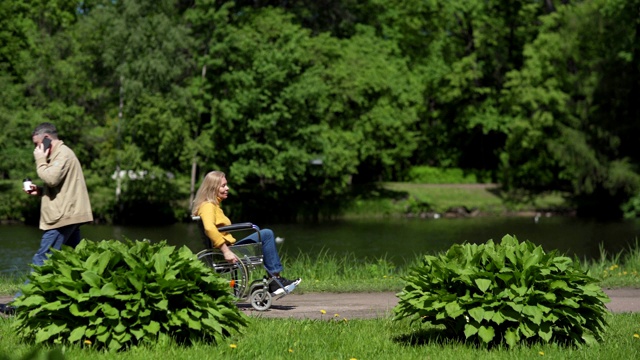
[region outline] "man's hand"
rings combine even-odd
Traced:
[[[36,160],[41,159],[46,159],[46,158],[49,154],[51,148],[49,148],[46,150],[44,150],[44,146],[42,143],[35,147],[33,154]]]
[[[27,194],[35,196],[39,195],[39,190],[36,184],[31,184],[29,190],[24,190]]]

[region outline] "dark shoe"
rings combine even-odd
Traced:
[[[293,280],[289,280],[285,278],[281,277],[276,277],[278,278],[273,278],[269,285],[269,292],[275,295],[279,295],[284,293],[293,291],[297,285],[301,282],[300,278]]]
[[[14,315],[16,310],[17,309],[13,306],[6,304],[0,304],[0,313],[2,313],[8,315]]]

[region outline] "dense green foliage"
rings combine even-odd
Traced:
[[[412,165],[463,169],[468,174],[502,184],[507,189],[537,193],[549,191],[567,192],[581,215],[622,217],[621,206],[640,191],[635,135],[640,133],[640,40],[639,0],[583,0],[575,1],[499,0],[235,1],[209,0],[37,1],[14,0],[0,4],[0,157],[0,220],[32,220],[37,204],[24,198],[19,186],[25,175],[35,179],[29,132],[41,121],[52,121],[83,163],[95,215],[101,222],[172,221],[186,218],[190,198],[204,173],[213,169],[226,171],[234,195],[241,195],[232,214],[287,218],[335,214],[348,202],[352,184],[379,181],[408,181]],[[639,213],[636,206],[625,207],[630,217]]]
[[[53,253],[43,266],[35,267],[29,278],[30,282],[22,287],[23,295],[13,302],[17,309],[15,327],[22,338],[37,343],[66,343],[118,350],[168,337],[180,343],[193,343],[203,341],[219,342],[248,325],[248,318],[235,306],[235,299],[230,293],[227,283],[206,266],[186,247],[178,249],[163,242],[153,245],[147,242],[118,241],[114,240],[98,242],[84,240],[74,249],[67,248]]]
[[[540,341],[574,345],[589,344],[602,340],[606,325],[607,307],[603,304],[610,300],[593,278],[588,276],[578,263],[565,256],[556,256],[555,252],[547,253],[539,246],[527,241],[519,243],[516,238],[506,235],[498,245],[491,240],[481,245],[472,244],[454,245],[445,253],[438,256],[425,256],[422,265],[417,267],[405,278],[406,284],[399,296],[399,303],[394,310],[397,319],[409,317],[416,321],[445,326],[446,331],[453,335],[487,345],[505,343],[511,347],[523,341],[536,342]]]
[[[473,184],[481,182],[475,174],[466,174],[462,169],[456,168],[440,168],[428,166],[415,166],[410,168],[406,177],[407,181],[414,183],[439,184]]]

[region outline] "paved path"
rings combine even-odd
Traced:
[[[263,312],[255,311],[250,305],[241,303],[239,307],[249,315],[270,318],[330,319],[334,318],[338,319],[371,318],[382,317],[392,314],[392,309],[398,304],[398,299],[393,292],[384,292],[380,293],[319,293],[291,294],[273,302],[271,310]],[[611,298],[611,302],[606,304],[608,309],[615,313],[628,312],[640,312],[640,289],[604,289],[605,293]]]
[[[373,318],[391,315],[393,307],[397,306],[398,300],[394,292],[383,292],[379,293],[317,293],[291,294],[282,298],[274,300],[270,310],[262,312],[255,311],[248,303],[240,303],[239,307],[247,314],[251,316],[270,318],[327,319],[334,319],[338,320],[362,318]],[[604,289],[611,299],[607,305],[608,309],[615,313],[626,312],[640,312],[640,289],[622,288],[624,289]],[[0,303],[7,303],[12,297],[0,296]]]

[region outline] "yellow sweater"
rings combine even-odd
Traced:
[[[219,248],[225,243],[229,245],[234,244],[236,240],[230,233],[218,231],[218,227],[231,225],[231,221],[226,216],[219,205],[208,202],[204,202],[199,206],[197,214],[200,217],[204,227],[205,233],[210,240],[211,240],[214,247]]]

